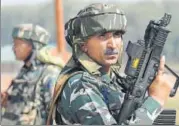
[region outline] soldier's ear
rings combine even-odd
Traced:
[[[86,43],[84,43],[80,45],[81,50],[86,53],[88,51]]]

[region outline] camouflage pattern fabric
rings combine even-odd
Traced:
[[[4,125],[41,125],[46,124],[46,120],[48,115],[49,109],[49,104],[51,100],[53,94],[53,90],[58,76],[61,69],[62,68],[58,66],[64,66],[64,64],[58,64],[58,65],[52,61],[50,63],[50,59],[39,56],[37,60],[37,55],[43,54],[48,51],[48,47],[44,47],[39,53],[34,56],[32,56],[31,62],[31,66],[26,66],[24,65],[18,75],[13,81],[10,90],[8,91],[9,95],[7,105],[4,113],[2,116],[2,120],[1,124]],[[47,63],[42,59],[46,59],[47,62],[48,60],[48,64],[44,64]]]
[[[117,6],[113,4],[102,4],[98,3],[100,4],[92,4],[86,7],[79,12],[76,17],[73,18],[68,21],[65,25],[66,25],[65,30],[66,28],[67,37],[70,37],[70,41],[67,40],[70,46],[71,45],[78,43],[82,43],[91,36],[95,35],[96,34],[103,33],[111,31],[121,31],[122,34],[124,34],[126,30],[127,19],[126,18],[124,11]]]
[[[57,124],[72,124],[95,125],[107,125],[118,124],[117,120],[117,115],[119,114],[121,105],[123,102],[124,94],[121,90],[121,85],[116,83],[114,74],[112,73],[109,75],[100,71],[101,66],[97,64],[85,54],[82,55],[84,56],[80,56],[79,59],[83,73],[75,75],[69,78],[65,85],[63,90],[57,102],[56,109],[56,115],[55,119]],[[131,117],[125,124],[129,124],[146,125],[152,124],[152,123],[162,110],[162,107],[153,99],[147,96],[142,106],[135,111]],[[65,74],[71,69],[75,67],[79,70],[80,66],[71,59],[68,63],[63,69],[61,74]]]
[[[45,29],[38,25],[30,24],[21,24],[19,25],[18,25],[13,28],[12,35],[13,38],[19,38],[23,39],[32,40],[33,42],[37,42],[43,44],[47,44],[50,38],[50,34]]]

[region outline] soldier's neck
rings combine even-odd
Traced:
[[[36,53],[33,51],[32,51],[25,61],[23,62],[25,62],[25,66],[30,67],[32,63],[32,62],[36,57]]]
[[[104,66],[100,68],[101,73],[109,74],[110,76],[110,66]]]

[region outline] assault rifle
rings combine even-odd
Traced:
[[[125,70],[126,77],[122,82],[124,87],[126,91],[125,97],[119,114],[118,121],[119,124],[124,123],[137,108],[141,106],[144,101],[145,94],[155,77],[159,67],[161,54],[165,44],[168,35],[170,31],[165,27],[170,23],[171,17],[171,15],[165,13],[164,17],[160,20],[158,22],[151,20],[148,25],[146,29],[144,37],[144,41],[142,40],[138,40],[137,43],[133,43],[129,41],[126,51],[128,55],[128,61]],[[164,66],[177,78],[174,86],[170,94],[171,97],[174,96],[176,92],[179,85],[179,76],[174,72],[166,65]]]

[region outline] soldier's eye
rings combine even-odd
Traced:
[[[102,33],[98,35],[98,38],[102,40],[103,40],[107,39],[106,34],[107,33]]]
[[[122,36],[121,32],[117,31],[113,33],[113,36],[119,38],[123,37]]]

